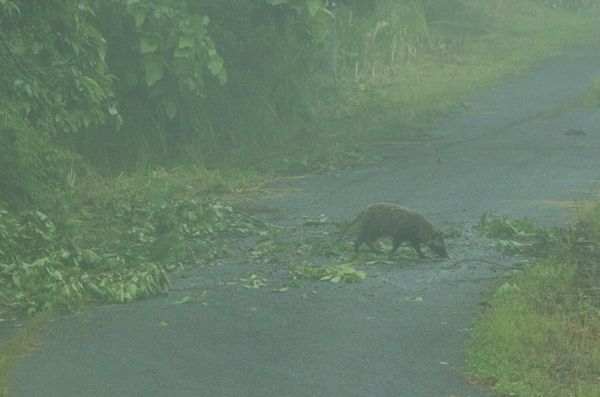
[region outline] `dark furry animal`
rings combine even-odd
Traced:
[[[357,217],[342,226],[342,236],[349,232],[358,234],[354,243],[354,248],[357,253],[362,243],[367,244],[372,250],[377,251],[373,244],[379,239],[385,237],[391,238],[393,242],[393,247],[390,254],[395,252],[402,242],[407,242],[412,246],[420,258],[424,257],[419,245],[424,244],[441,257],[449,258],[444,240],[441,233],[434,230],[433,226],[427,221],[423,215],[393,203],[376,203],[368,206],[359,213]]]

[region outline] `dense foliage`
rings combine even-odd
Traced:
[[[0,198],[10,205],[32,203],[62,187],[72,175],[83,172],[81,166],[89,163],[105,171],[145,170],[158,164],[173,166],[187,161],[214,165],[243,154],[245,161],[267,156],[267,150],[317,142],[320,136],[329,132],[313,123],[334,111],[329,105],[339,102],[340,89],[386,78],[423,54],[445,52],[460,45],[462,36],[484,34],[493,21],[485,12],[486,6],[462,0],[437,1],[345,0],[256,0],[230,1],[120,0],[44,1],[5,0],[0,3],[0,65],[2,69],[0,107],[0,182],[3,187]],[[589,5],[586,1],[537,1],[549,7],[578,10]]]
[[[305,78],[310,69],[311,58],[306,56],[311,46],[322,41],[330,15],[319,0],[287,1],[248,0],[236,2],[193,1],[116,1],[98,2],[97,11],[101,30],[108,43],[107,62],[119,81],[117,92],[118,107],[125,119],[123,129],[107,128],[87,131],[85,139],[76,139],[76,145],[93,161],[106,167],[129,168],[133,166],[141,168],[158,163],[173,165],[174,161],[197,159],[208,161],[232,149],[260,144],[273,137],[264,133],[282,126],[281,116],[295,113],[294,105],[287,100],[306,88],[297,81]]]
[[[371,144],[375,138],[394,139],[425,129],[443,113],[462,103],[463,95],[491,84],[565,47],[597,37],[597,21],[585,14],[598,4],[593,0],[0,0],[0,283],[0,316],[78,308],[88,302],[124,302],[169,291],[169,271],[230,256],[245,260],[289,265],[291,285],[304,278],[334,282],[363,280],[367,274],[350,266],[347,247],[321,231],[308,236],[275,230],[213,198],[211,193],[240,191],[236,172],[241,169],[247,185],[252,172],[270,170],[274,165],[289,173],[324,169],[365,158],[346,150],[357,136]],[[508,393],[523,395],[596,395],[600,377],[598,267],[600,211],[597,207],[586,222],[563,234],[539,229],[527,221],[485,215],[479,228],[502,249],[529,255],[552,248],[554,259],[528,269],[499,288],[486,317],[475,328],[470,363],[473,373]],[[4,393],[6,372],[24,350],[19,346],[0,359],[0,394]],[[252,274],[240,284],[246,288],[272,287],[264,275]],[[600,83],[596,80],[582,101],[590,107],[600,104]],[[202,302],[204,291],[195,297],[183,297],[179,303]],[[305,263],[309,256],[323,258],[327,263]],[[328,220],[319,218],[303,225],[323,225]],[[282,293],[289,286],[274,286]]]
[[[107,165],[124,158],[120,165],[133,166],[141,154],[157,155],[187,150],[192,143],[195,156],[211,148],[233,145],[242,135],[241,127],[249,124],[236,117],[222,117],[233,112],[226,100],[250,88],[242,83],[250,78],[246,71],[260,69],[267,75],[277,69],[270,59],[277,59],[289,42],[274,39],[281,35],[315,42],[322,39],[324,24],[329,15],[320,0],[288,1],[250,0],[238,3],[158,0],[154,1],[117,0],[111,1],[62,1],[32,2],[15,0],[0,2],[0,65],[4,71],[1,78],[2,160],[0,178],[3,186],[2,199],[15,203],[57,183],[76,159],[73,149],[89,155],[86,161],[102,158]],[[234,90],[228,97],[222,87],[229,79],[221,52],[228,54]],[[255,67],[245,64],[245,57],[257,49],[260,43],[270,41],[276,44],[246,59],[260,64]],[[221,119],[236,120],[237,130],[230,125],[217,125]],[[27,178],[22,178],[18,170],[27,170]],[[247,95],[248,104],[258,99]],[[282,68],[279,75],[289,71]]]
[[[74,133],[93,125],[103,124],[112,119],[118,121],[112,90],[113,78],[109,75],[104,58],[107,44],[93,24],[94,14],[89,1],[68,2],[58,1],[37,2],[17,1],[2,1],[0,5],[0,66],[3,72],[0,78],[0,141],[0,183],[2,187],[1,199],[11,201],[34,200],[35,196],[51,185],[49,181],[58,179],[63,165],[75,157],[60,144],[65,134]]]
[[[27,211],[16,217],[5,211],[0,211],[0,290],[1,312],[12,311],[34,313],[41,311],[73,308],[90,301],[125,302],[169,290],[169,280],[165,270],[175,267],[189,255],[188,242],[194,241],[195,261],[209,260],[222,254],[225,248],[217,236],[234,228],[240,233],[243,225],[231,216],[231,208],[217,202],[205,203],[192,200],[163,200],[141,204],[143,196],[125,195],[90,202],[87,206],[100,205],[105,208],[87,208],[68,218],[51,218],[40,211]],[[99,212],[105,212],[105,216],[100,216]]]
[[[173,193],[138,195],[157,183],[153,171],[186,165],[195,170],[219,170],[230,167],[269,169],[273,163],[292,172],[320,169],[360,158],[343,150],[358,131],[365,139],[382,132],[397,138],[408,129],[417,130],[459,102],[461,95],[474,88],[463,82],[475,80],[473,68],[464,67],[460,75],[453,74],[461,62],[473,62],[460,54],[482,47],[481,40],[496,29],[505,29],[519,40],[529,32],[529,21],[505,28],[506,21],[527,10],[555,17],[562,8],[572,15],[590,5],[589,1],[377,0],[52,0],[42,1],[0,0],[0,193],[0,294],[6,307],[32,312],[92,300],[125,301],[165,290],[169,284],[163,269],[179,261],[191,232],[205,245],[205,259],[219,254],[220,246],[213,244],[214,230],[227,229],[235,222],[226,208],[202,201],[192,192],[177,200]],[[100,193],[110,182],[89,183],[99,174],[114,176],[138,170],[146,173],[147,179],[127,182],[122,190]],[[505,74],[506,51],[495,51],[481,76]],[[572,25],[581,22],[562,13],[560,20]],[[212,225],[197,235],[197,223]],[[381,88],[396,83],[392,96]],[[190,177],[205,180],[208,172]]]

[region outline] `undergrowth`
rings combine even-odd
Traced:
[[[364,280],[366,277],[366,272],[357,270],[349,263],[337,265],[323,266],[315,266],[304,263],[298,263],[291,266],[294,279],[316,279],[322,281],[328,281],[334,283],[339,283],[340,281],[349,282],[358,282]]]
[[[263,123],[253,127],[265,137],[253,145],[244,144],[223,152],[197,154],[211,170],[189,167],[170,170],[156,168],[150,160],[133,156],[138,173],[103,178],[76,170],[67,171],[64,191],[41,200],[36,198],[36,208],[18,212],[0,207],[0,317],[75,309],[88,302],[125,302],[169,291],[169,271],[186,264],[210,262],[228,254],[235,237],[266,232],[238,213],[219,195],[246,192],[259,186],[262,179],[275,173],[303,174],[328,170],[371,160],[353,148],[426,131],[440,116],[463,104],[466,94],[497,84],[504,78],[577,43],[590,43],[598,28],[593,16],[537,7],[531,1],[497,1],[469,0],[461,24],[445,24],[442,19],[425,21],[422,9],[401,14],[416,25],[414,32],[403,31],[406,24],[398,23],[392,32],[385,9],[358,24],[350,15],[339,15],[338,22],[347,23],[348,31],[340,33],[340,72],[335,86],[305,102],[316,118],[298,129],[298,133],[279,134],[288,123],[277,122],[272,130],[263,130]],[[579,317],[556,329],[569,330],[583,353],[590,340],[598,342],[597,305],[593,297],[598,292],[589,280],[597,280],[597,265],[576,264],[574,273],[567,265],[545,264],[551,271],[542,274],[552,280],[563,280],[573,299],[550,307],[557,312],[539,312],[526,305],[519,305],[522,315],[547,319],[551,323],[568,317],[564,310],[574,308]],[[361,281],[365,275],[350,266],[334,264],[321,268],[304,265],[294,267],[294,278],[316,278],[332,281]],[[249,253],[262,261],[290,248],[290,242],[266,236]],[[291,247],[304,253],[316,251],[337,259],[346,259],[338,246],[319,238],[311,242],[301,241]],[[564,263],[571,263],[581,244],[587,251],[596,247],[574,237],[566,242]],[[516,383],[514,370],[506,381],[482,363],[475,364],[484,378],[493,378],[499,387]],[[510,282],[497,306],[508,305],[509,297],[523,297],[517,292],[529,289],[518,281]],[[237,109],[223,113],[222,120],[249,127],[245,117],[233,117]],[[507,352],[490,352],[500,363],[508,363],[512,358]],[[573,374],[562,364],[554,367],[561,377]],[[548,381],[537,365],[531,378]],[[571,291],[577,283],[588,286],[580,296]],[[256,106],[255,90],[248,90],[249,101]],[[490,336],[482,325],[474,335]],[[21,178],[20,171],[10,174],[11,181]],[[106,171],[116,159],[105,158]],[[597,356],[580,357],[596,364]],[[591,372],[583,368],[575,370],[586,376]],[[587,385],[577,385],[583,397]],[[264,282],[255,276],[252,286]],[[263,114],[255,113],[252,119],[263,119]],[[99,152],[94,141],[91,152]],[[383,58],[376,54],[394,54]],[[237,168],[243,171],[222,171]]]
[[[48,311],[75,310],[82,304],[89,302],[127,302],[144,297],[167,292],[170,284],[167,272],[185,263],[202,263],[227,254],[227,240],[221,236],[252,233],[254,226],[235,213],[230,205],[210,196],[213,189],[236,190],[234,183],[221,185],[218,178],[207,180],[204,172],[187,172],[185,178],[170,174],[163,170],[158,170],[149,175],[117,178],[111,181],[90,178],[66,192],[60,205],[46,213],[39,210],[24,211],[16,215],[0,209],[0,314],[23,313],[33,314]]]
[[[481,216],[479,224],[475,225],[474,229],[485,236],[492,239],[493,245],[497,248],[510,253],[520,253],[535,254],[536,251],[542,251],[547,248],[547,243],[555,238],[554,233],[552,230],[537,227],[530,219],[511,219],[505,216],[487,213]]]
[[[566,397],[570,396],[585,397],[597,396],[600,389],[600,287],[600,203],[575,225],[565,230],[556,231],[551,239],[543,242],[545,254],[533,264],[517,272],[506,280],[489,299],[489,307],[484,314],[476,323],[472,333],[472,339],[467,348],[469,370],[475,381],[490,384],[500,393],[525,397]],[[506,238],[502,229],[496,229],[498,238]]]

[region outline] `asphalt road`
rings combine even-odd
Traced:
[[[382,160],[354,169],[305,178],[281,180],[276,184],[300,188],[301,192],[263,200],[260,205],[279,210],[270,221],[287,225],[299,224],[302,216],[326,214],[335,219],[347,219],[370,201],[395,201],[423,212],[439,228],[455,228],[461,236],[448,240],[452,260],[466,259],[457,266],[440,259],[405,261],[398,265],[371,266],[363,283],[339,284],[304,280],[299,287],[277,293],[268,288],[249,290],[225,283],[241,274],[261,271],[258,265],[224,264],[201,269],[176,283],[176,287],[192,288],[132,304],[95,307],[85,315],[53,321],[43,335],[44,346],[20,362],[10,381],[16,397],[91,396],[319,396],[482,397],[490,391],[469,384],[459,370],[464,364],[463,345],[468,337],[468,329],[480,310],[481,293],[491,288],[493,281],[508,270],[503,265],[519,259],[502,256],[470,230],[484,212],[500,213],[513,217],[527,216],[544,225],[560,225],[574,213],[566,204],[591,198],[600,184],[600,110],[573,107],[564,112],[547,112],[580,96],[590,81],[600,73],[600,51],[588,50],[555,59],[495,90],[471,98],[464,109],[442,121],[427,137],[369,150]],[[207,290],[206,304],[174,304],[180,296],[195,292]],[[276,264],[261,269],[273,279],[279,277]],[[568,129],[581,129],[586,135],[567,135]]]

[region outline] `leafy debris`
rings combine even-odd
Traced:
[[[527,219],[511,219],[505,216],[485,213],[480,219],[480,223],[473,228],[485,236],[494,240],[494,245],[498,248],[510,252],[522,252],[526,250],[530,250],[535,246],[545,242],[554,237],[550,230],[537,227],[533,222]]]
[[[300,264],[296,264],[291,267],[294,280],[295,279],[316,279],[322,281],[328,281],[334,283],[339,283],[340,281],[349,282],[358,282],[363,281],[366,277],[366,272],[357,270],[350,264],[346,264],[326,266],[320,267],[305,263]]]

